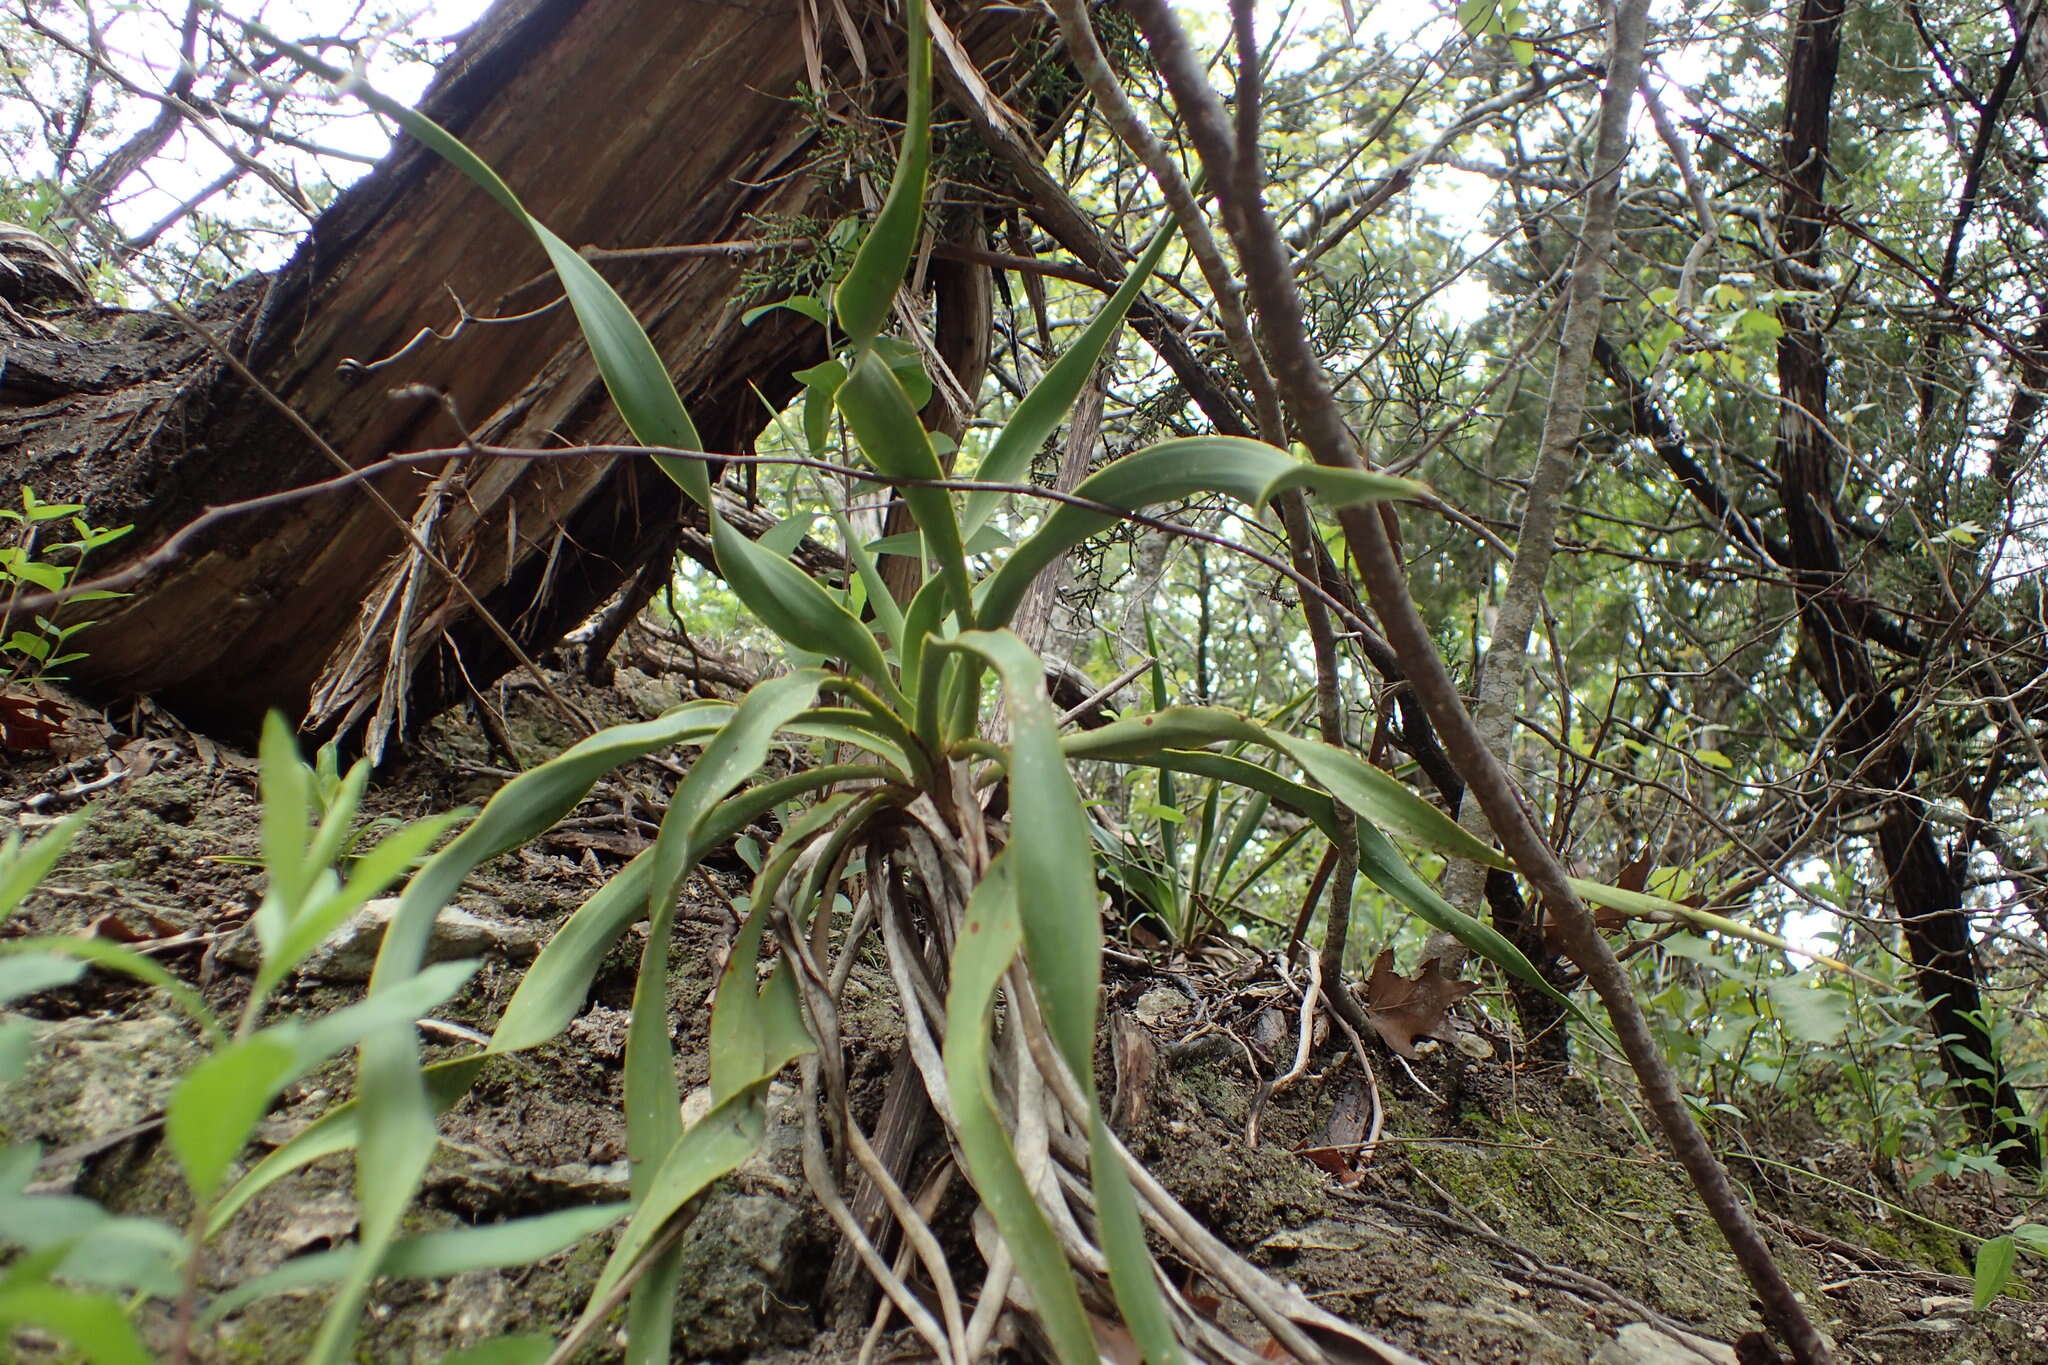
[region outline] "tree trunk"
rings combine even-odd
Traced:
[[[1983,1015],[1982,972],[1971,937],[1959,870],[1944,856],[1926,816],[1912,738],[1897,733],[1902,720],[1888,688],[1881,682],[1842,597],[1847,571],[1835,522],[1835,438],[1829,430],[1827,344],[1814,301],[1800,294],[1780,307],[1777,471],[1786,525],[1786,561],[1797,587],[1804,663],[1844,722],[1837,731],[1836,754],[1858,770],[1858,783],[1883,794],[1877,846],[1891,900],[1947,1071],[1981,1139],[1999,1145],[2001,1162],[2017,1170],[2037,1169],[2041,1158]],[[1811,290],[1823,263],[1830,122],[1846,0],[1801,0],[1787,73],[1783,151],[1783,197],[1776,231],[1783,254],[1778,283],[1786,290]]]
[[[789,221],[830,221],[859,203],[812,171],[823,155],[814,115],[789,97],[820,78],[828,91],[890,89],[902,46],[885,35],[885,6],[734,5],[670,0],[502,0],[460,46],[421,106],[505,175],[535,215],[575,245],[646,247],[784,236]],[[566,307],[446,334],[461,317],[522,314],[557,296],[543,256],[522,228],[431,154],[407,140],[321,217],[286,268],[230,289],[201,318],[207,329],[350,466],[462,440],[442,402],[392,392],[413,385],[446,395],[478,439],[507,446],[588,445],[626,439]],[[419,720],[512,667],[513,655],[464,598],[411,553],[393,517],[356,488],[229,524],[153,575],[83,634],[73,678],[99,695],[153,694],[196,724],[230,732],[251,730],[266,707],[304,716],[316,679],[328,728],[360,722],[396,668]],[[87,505],[96,524],[136,526],[97,568],[139,559],[204,510],[333,476],[338,470],[312,439],[187,328],[158,315],[99,310],[65,319],[60,337],[10,335],[0,482]],[[524,650],[547,647],[673,545],[683,508],[675,490],[647,461],[577,457],[474,465],[451,474],[430,517],[423,500],[434,480],[409,470],[376,481]],[[787,311],[742,325],[744,308],[774,293],[747,290],[743,276],[761,257],[718,252],[605,267],[671,366],[709,450],[743,451],[793,385],[788,372],[824,357],[821,330]],[[997,65],[1029,31],[1021,10],[960,5],[955,30],[983,67]],[[833,14],[851,14],[865,31],[850,44]]]

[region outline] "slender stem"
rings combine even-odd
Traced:
[[[1622,177],[1628,149],[1628,123],[1641,70],[1647,23],[1624,14],[1618,24],[1599,111],[1586,205],[1566,287],[1565,311],[1540,435],[1536,468],[1527,488],[1522,523],[1479,680],[1474,719],[1490,752],[1503,764],[1509,761],[1518,702],[1529,670],[1529,639],[1542,606],[1544,585],[1554,553],[1561,501],[1575,474],[1593,355],[1603,308],[1603,288],[1615,236]],[[1487,873],[1480,865],[1461,861],[1453,865],[1446,883],[1448,900],[1468,913],[1479,908]],[[1463,945],[1438,934],[1430,945],[1454,972],[1465,955]],[[1459,823],[1483,837],[1488,817],[1479,803],[1464,804]]]

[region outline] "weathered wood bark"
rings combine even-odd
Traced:
[[[804,29],[814,10],[793,0],[751,4],[664,0],[502,0],[463,43],[422,106],[509,178],[534,213],[572,243],[608,247],[700,243],[761,236],[764,217],[830,217],[858,206],[811,173],[820,152],[812,119],[788,97],[810,81]],[[446,331],[463,308],[487,316],[529,309],[551,297],[542,256],[521,228],[430,154],[408,141],[324,214],[285,269],[239,286],[209,311],[206,325],[352,465],[458,439],[440,403],[391,393],[416,384],[447,394],[479,437],[506,445],[594,444],[624,438],[566,308],[407,347],[428,326]],[[359,492],[306,503],[287,517],[237,526],[158,575],[79,638],[90,653],[72,672],[100,694],[152,693],[198,724],[246,730],[267,706],[302,715],[314,680],[332,666],[325,716],[355,716],[381,684],[391,624],[364,613],[403,568],[404,539],[389,517]],[[204,509],[333,475],[319,450],[185,329],[156,316],[103,312],[71,319],[62,338],[11,338],[0,482],[87,503],[100,524],[136,524],[119,552],[138,557]],[[675,490],[645,462],[595,458],[477,466],[453,480],[433,531],[482,602],[527,649],[551,644],[673,543],[681,508]],[[743,450],[766,420],[762,402],[790,392],[789,371],[823,357],[816,326],[783,312],[742,327],[744,259],[702,256],[619,267],[611,275],[667,358],[710,450]],[[430,571],[415,599],[399,666],[416,666],[415,719],[499,675],[512,662],[502,642]],[[867,86],[862,102],[883,105],[901,59],[879,3],[844,7],[863,26],[864,73],[830,14],[816,36],[828,88]],[[1017,9],[960,5],[955,26],[979,62],[999,66],[1028,22]],[[378,485],[403,515],[414,514],[432,480],[407,472]]]
[[[1860,785],[1882,793],[1877,846],[1891,900],[1947,1071],[1981,1138],[2002,1146],[2000,1160],[2015,1169],[2038,1169],[2040,1154],[1983,1015],[1982,974],[1962,900],[1962,871],[1943,851],[1927,818],[1912,741],[1898,732],[1904,720],[1875,668],[1841,590],[1849,572],[1836,527],[1834,436],[1829,429],[1829,355],[1817,305],[1800,293],[1781,306],[1777,364],[1781,403],[1776,460],[1786,532],[1785,557],[1798,593],[1802,661],[1839,715],[1835,756],[1856,769]],[[1777,223],[1780,288],[1807,291],[1823,266],[1830,125],[1846,0],[1803,0],[1796,17],[1787,74],[1782,153],[1783,196]]]

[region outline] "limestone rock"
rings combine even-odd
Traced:
[[[1703,1365],[1708,1361],[1719,1365],[1736,1365],[1737,1358],[1732,1346],[1688,1333],[1683,1344],[1664,1332],[1646,1323],[1631,1323],[1620,1329],[1614,1340],[1606,1344],[1593,1358],[1593,1365]]]
[[[543,935],[533,926],[485,916],[451,905],[438,914],[425,955],[428,963],[498,954],[517,960],[528,960],[537,953]],[[369,980],[385,933],[400,901],[395,897],[370,901],[300,964],[299,974],[329,981],[358,982]],[[221,959],[238,967],[252,970],[260,960],[259,946],[252,932],[245,930],[222,947]]]

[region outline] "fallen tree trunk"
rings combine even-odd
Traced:
[[[94,309],[10,332],[0,481],[87,505],[96,523],[136,525],[100,569],[138,559],[204,510],[333,476],[334,458],[357,468],[397,451],[457,445],[466,433],[505,447],[598,444],[625,439],[566,306],[533,312],[557,293],[526,231],[420,146],[405,142],[326,211],[284,269],[234,286],[198,317],[212,341],[161,315]],[[410,544],[399,522],[409,519],[523,651],[548,646],[679,541],[682,509],[674,488],[644,461],[590,457],[392,473],[373,482],[398,517],[360,489],[295,505],[287,515],[237,520],[152,576],[84,633],[73,678],[99,695],[152,694],[197,725],[249,730],[267,707],[303,717],[319,681],[315,720],[330,730],[359,722],[394,682],[410,693],[416,721],[513,667],[514,651]],[[845,6],[866,32],[850,37],[800,4],[751,6],[642,0],[502,0],[464,41],[421,105],[512,181],[534,213],[572,243],[627,248],[748,240],[792,221],[825,222],[861,207],[856,186],[828,183],[815,110],[790,97],[820,80],[828,93],[862,88],[861,106],[884,103],[895,78],[881,5]],[[743,325],[750,254],[713,252],[605,265],[670,365],[709,450],[743,451],[793,385],[789,372],[824,357],[820,329],[786,311]],[[956,26],[979,62],[999,68],[1027,30],[1018,10],[963,7]]]

